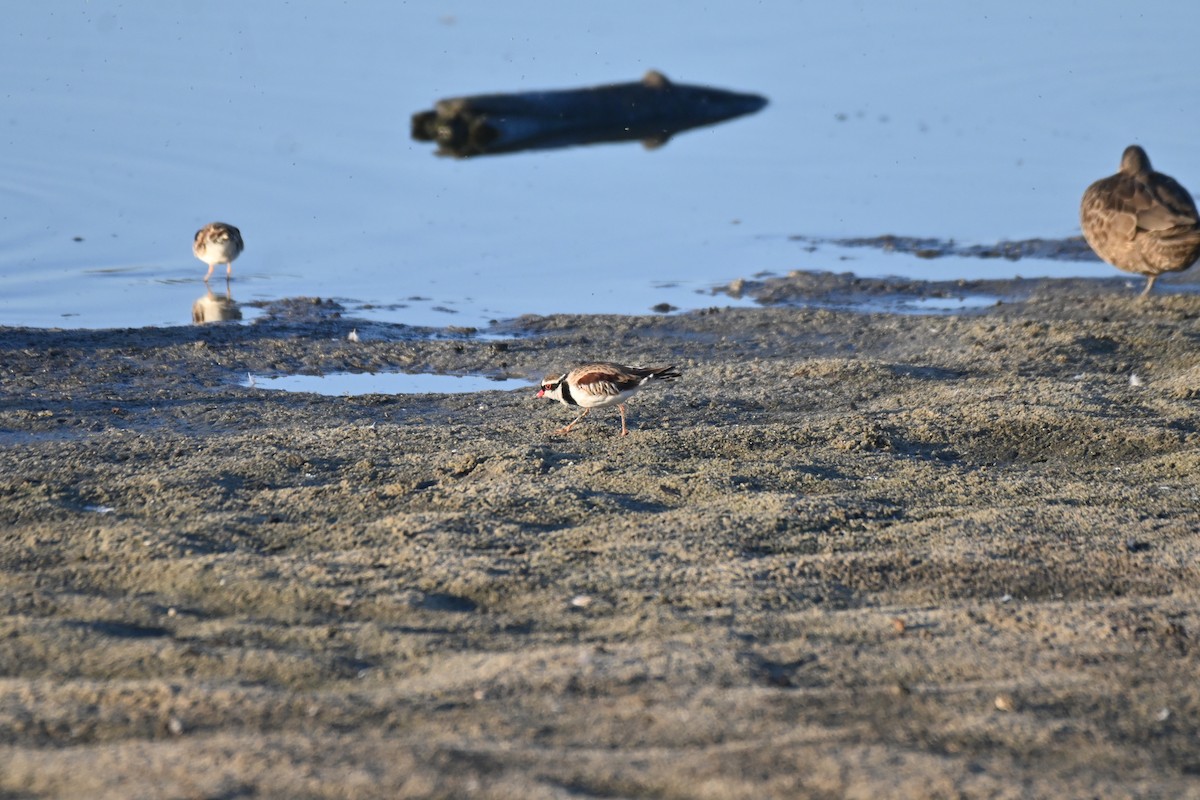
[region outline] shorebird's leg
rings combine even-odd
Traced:
[[[1157,277],[1156,275],[1152,275],[1148,277],[1147,284],[1142,292],[1139,296],[1139,298],[1146,297],[1150,293],[1153,286]]]
[[[231,277],[232,269],[232,262],[230,261],[231,262],[227,262],[227,278]]]
[[[628,433],[626,425],[626,421],[625,408],[624,404],[618,404],[618,408],[620,412],[622,425],[622,430],[621,435],[625,437]]]
[[[210,264],[207,274],[205,276],[204,281],[206,284],[209,280],[214,270],[215,264]]]
[[[589,413],[590,408],[587,408],[570,423],[562,428],[558,429],[555,433],[567,433],[571,431],[573,427]]]

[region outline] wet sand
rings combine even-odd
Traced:
[[[1109,281],[1023,281],[986,287],[1005,302],[970,315],[922,316],[780,306],[663,316],[522,318],[487,332],[445,336],[342,318],[329,303],[282,303],[257,324],[118,331],[0,330],[0,668],[0,798],[507,797],[1200,797],[1200,495],[1200,296],[1161,291],[1142,303],[1124,279]],[[621,439],[616,410],[595,412],[570,436],[553,435],[571,413],[528,392],[334,398],[238,386],[247,374],[376,370],[472,372],[531,378],[591,358],[677,364],[684,378],[646,391],[629,404],[631,435]],[[778,303],[871,295],[871,287],[848,278],[792,276],[737,287]],[[912,285],[917,294],[979,289]]]

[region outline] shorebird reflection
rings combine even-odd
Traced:
[[[229,281],[227,279],[225,297],[220,297],[208,287],[205,295],[194,301],[192,308],[192,319],[194,324],[203,324],[242,319],[242,313],[236,302],[232,299]]]

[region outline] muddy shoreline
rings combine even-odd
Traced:
[[[1140,303],[1126,280],[988,282],[999,303],[970,313],[933,316],[813,308],[831,298],[870,296],[871,285],[800,275],[745,282],[739,289],[772,305],[661,316],[525,317],[482,332],[420,330],[351,320],[332,304],[296,299],[253,324],[108,331],[0,329],[0,668],[0,797],[858,797],[1200,797],[1200,568],[1200,295],[1160,293]],[[280,393],[238,384],[248,374],[402,370],[531,378],[591,358],[678,364],[684,378],[634,398],[624,440],[614,411],[593,414],[569,437],[551,434],[570,413],[527,392],[341,397]],[[951,289],[912,283],[917,294]]]

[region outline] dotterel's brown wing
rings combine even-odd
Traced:
[[[614,397],[637,388],[648,373],[637,368],[606,362],[600,362],[579,367],[570,374],[568,380],[579,392],[594,397]]]

